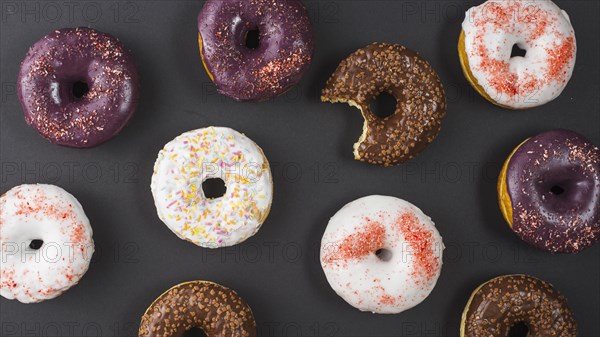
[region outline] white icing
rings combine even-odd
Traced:
[[[553,100],[561,94],[571,77],[576,59],[576,43],[575,34],[567,14],[550,0],[490,0],[467,11],[462,27],[465,34],[465,49],[471,72],[478,83],[492,99],[499,104],[517,109],[531,108],[542,105]],[[514,44],[527,51],[524,57],[511,57],[512,48]],[[562,62],[557,63],[557,53],[562,50]]]
[[[39,184],[37,185],[21,185],[13,188],[0,198],[0,295],[8,299],[15,299],[24,303],[33,303],[55,298],[76,284],[88,269],[94,249],[91,226],[79,202],[69,193],[57,186]],[[42,240],[43,244],[37,251],[29,247],[32,240]]]
[[[156,161],[152,178],[151,187],[159,218],[179,237],[202,247],[213,248],[229,246],[245,241],[257,232],[268,214],[271,205],[273,192],[271,171],[268,163],[261,149],[249,138],[233,129],[221,127],[210,127],[187,132],[177,137],[161,150]],[[201,183],[210,178],[219,178],[224,181],[227,189],[224,196],[214,199],[205,198]]]
[[[430,218],[414,205],[401,199],[384,196],[369,196],[351,202],[338,211],[330,220],[321,243],[321,264],[329,283],[336,293],[351,305],[362,311],[386,314],[398,313],[411,308],[422,302],[432,291],[441,272],[443,247],[442,239]],[[369,229],[384,229],[383,242],[377,242],[379,235],[374,235]],[[388,252],[388,259],[383,259],[376,255],[376,251],[383,248]],[[420,250],[430,252],[424,255],[415,254],[415,245],[419,245]],[[365,253],[344,255],[348,248]],[[358,242],[371,247],[361,250]]]

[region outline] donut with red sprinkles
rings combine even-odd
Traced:
[[[345,206],[332,217],[322,238],[320,258],[322,266],[328,281],[336,293],[351,305],[362,311],[385,314],[395,314],[409,309],[419,304],[431,293],[441,272],[443,245],[442,239],[431,219],[415,206],[398,198],[382,196],[370,196],[351,202]]]
[[[78,283],[89,267],[94,248],[90,223],[77,199],[61,188],[53,185],[36,184],[15,186],[0,197],[0,255],[2,263],[0,265],[0,295],[7,299],[15,299],[23,303],[35,303],[55,298]]]
[[[511,109],[527,109],[543,105],[557,98],[564,90],[572,75],[576,60],[577,47],[575,33],[568,14],[550,0],[490,0],[468,10],[463,24],[458,46],[461,65],[466,78],[481,95],[494,104]]]

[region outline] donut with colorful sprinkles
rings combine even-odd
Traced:
[[[151,188],[159,218],[179,237],[204,248],[217,248],[235,245],[256,234],[267,217],[270,210],[273,194],[272,177],[269,164],[261,148],[246,136],[232,129],[224,127],[208,127],[187,132],[175,138],[161,150],[155,163],[151,184]],[[203,189],[203,183],[211,179],[220,179],[224,182],[226,191],[221,197],[209,198]]]

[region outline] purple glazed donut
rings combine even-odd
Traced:
[[[515,149],[506,162],[499,177],[498,190],[500,207],[505,218],[513,230],[521,239],[538,248],[555,253],[577,253],[591,246],[600,238],[600,149],[583,136],[568,130],[554,130],[540,134],[525,141]]]
[[[312,24],[305,8],[299,0],[207,0],[198,16],[199,45],[203,63],[208,74],[219,92],[238,101],[263,101],[282,94],[296,84],[307,70],[313,58],[314,46]],[[252,35],[259,40],[252,42]]]
[[[89,28],[67,28],[51,32],[32,46],[21,65],[18,81],[18,94],[27,123],[37,130],[41,135],[56,144],[77,148],[89,148],[104,142],[117,135],[126,124],[136,109],[138,98],[138,75],[133,57],[115,37]]]

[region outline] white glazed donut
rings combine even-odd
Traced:
[[[571,77],[576,59],[576,40],[574,30],[566,13],[550,0],[491,0],[468,10],[462,26],[464,41],[459,48],[464,48],[467,60],[462,60],[463,68],[468,67],[477,88],[485,92],[484,96],[498,105],[514,109],[526,109],[542,105],[555,99],[561,94]],[[527,51],[524,57],[518,56],[510,58],[514,44]]]
[[[232,129],[223,127],[208,127],[187,132],[177,137],[161,150],[156,161],[152,178],[151,187],[159,218],[178,236],[199,246],[209,248],[216,248],[234,245],[244,241],[255,234],[260,228],[269,213],[273,192],[272,178],[270,168],[261,148],[246,136]],[[222,197],[214,199],[206,198],[201,185],[206,179],[220,178],[225,182],[226,192]]]
[[[54,298],[78,283],[89,267],[94,248],[90,223],[77,199],[61,188],[53,185],[36,184],[16,186],[0,197],[0,242],[1,246],[0,283],[0,295],[8,299],[15,299],[24,303],[35,303]]]
[[[443,242],[431,219],[415,206],[408,202],[394,197],[380,196],[368,196],[349,203],[337,212],[330,220],[322,240],[320,257],[322,266],[329,283],[336,293],[351,305],[360,310],[383,314],[395,314],[409,309],[421,303],[432,291],[440,274],[442,265]]]

